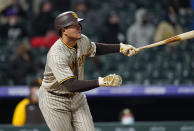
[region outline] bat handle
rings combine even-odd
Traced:
[[[138,52],[148,48],[151,48],[151,46],[147,45],[148,46],[144,46],[137,48],[137,50]]]
[[[138,52],[146,48],[140,47],[138,48],[137,49]]]

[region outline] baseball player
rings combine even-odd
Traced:
[[[39,92],[39,105],[42,113],[45,119],[47,124],[51,131],[95,131],[94,126],[92,118],[87,102],[85,95],[82,92],[96,88],[100,86],[107,87],[119,87],[122,83],[122,78],[118,75],[112,74],[104,77],[100,77],[95,80],[83,80],[84,70],[84,64],[86,57],[93,57],[97,55],[102,55],[104,54],[121,52],[125,55],[131,56],[137,54],[137,49],[130,45],[120,44],[109,44],[95,43],[90,41],[85,35],[81,34],[82,28],[80,22],[84,20],[82,18],[78,18],[77,14],[71,11],[69,11],[58,15],[55,20],[54,24],[57,32],[60,37],[53,45],[48,52],[43,81]]]

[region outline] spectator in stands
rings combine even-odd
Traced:
[[[54,11],[61,12],[65,11],[66,10],[70,10],[71,5],[72,1],[70,0],[53,0],[51,1],[53,6]]]
[[[45,48],[49,49],[53,44],[59,37],[57,36],[55,32],[51,31],[50,31],[45,35],[47,36],[37,36],[32,38],[30,42],[31,46],[34,48]]]
[[[142,8],[140,8],[136,11],[135,16],[135,20],[136,20],[134,24],[129,27],[126,34],[126,38],[128,43],[132,43],[136,44],[133,46],[137,47],[146,46],[144,45],[150,44],[153,39],[153,37],[155,30],[154,26],[150,23],[149,14],[146,9]]]
[[[52,24],[54,20],[54,16],[52,12],[52,7],[53,9],[51,2],[49,1],[44,1],[41,5],[41,10],[39,14],[35,16],[34,20],[32,21],[31,30],[31,35],[32,37],[37,36],[45,36],[48,32],[53,31],[53,24]]]
[[[6,12],[6,17],[8,21],[6,24],[1,27],[3,31],[4,32],[0,32],[0,37],[2,37],[4,39],[8,39],[10,45],[14,45],[17,44],[18,40],[22,40],[27,37],[27,31],[25,27],[23,25],[20,20],[20,18],[18,14],[18,10],[17,10],[14,8],[9,8]]]
[[[12,122],[12,125],[17,126],[23,126],[27,124],[44,124],[45,122],[41,112],[38,105],[38,94],[39,88],[41,84],[41,79],[34,79],[36,80],[32,80],[29,86],[30,90],[30,92],[29,97],[25,98],[18,103],[14,111]]]
[[[79,16],[83,18],[86,18],[82,24],[83,30],[84,35],[85,34],[92,39],[95,40],[99,39],[98,36],[99,38],[99,34],[98,31],[99,33],[101,28],[102,22],[103,21],[99,18],[102,18],[99,13],[98,10],[89,8],[90,7],[89,5],[90,3],[84,0],[83,1],[81,0],[77,0],[75,7],[75,11],[78,15]],[[84,30],[85,29],[87,29],[87,32]],[[97,38],[94,38],[95,37]]]
[[[157,42],[168,38],[176,35],[179,34],[183,33],[183,30],[181,26],[179,25],[177,17],[177,14],[175,10],[172,6],[169,6],[164,20],[160,22],[158,26],[154,37],[154,41]],[[171,48],[172,50],[174,46],[173,44],[169,44],[169,47],[173,47]]]
[[[69,0],[49,0],[52,6],[52,10],[55,12],[62,12],[66,10],[69,10],[71,6],[70,3],[71,5],[71,1]],[[41,11],[40,6],[43,4],[41,3],[48,0],[32,0],[30,1],[31,3],[31,8],[32,14],[36,14],[34,15],[40,14]]]
[[[12,3],[11,8],[15,8],[13,9],[17,10],[19,16],[23,18],[27,18],[28,12],[27,13],[29,6],[26,0],[12,0]]]
[[[134,116],[130,109],[126,108],[127,109],[123,109],[120,114],[119,117],[121,124],[126,125],[134,124],[135,123]]]
[[[26,83],[27,74],[28,75],[35,75],[38,70],[38,67],[34,60],[33,55],[28,44],[21,44],[16,52],[13,56],[10,63],[9,62],[8,69],[8,73],[10,77],[15,85],[25,85]]]
[[[102,40],[101,41],[112,44],[122,42],[117,38],[119,38],[120,30],[119,24],[120,20],[120,19],[119,15],[115,12],[110,12],[108,15],[105,25],[106,26],[102,29],[101,38]]]
[[[12,5],[13,1],[11,0],[1,0],[0,12],[2,13],[2,11],[3,11],[8,7],[11,5]]]
[[[188,14],[192,14],[191,5],[191,1],[193,0],[183,0],[185,1],[181,0],[172,0],[174,1],[169,1],[169,5],[172,5],[179,14],[183,16],[184,15]]]
[[[50,48],[55,41],[59,38],[56,34],[53,28],[54,14],[53,16],[52,9],[52,5],[50,1],[46,1],[42,3],[41,12],[41,13],[37,15],[32,23],[31,41],[31,43],[32,47],[36,47],[34,48],[41,47]]]

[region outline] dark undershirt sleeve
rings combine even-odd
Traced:
[[[96,54],[94,55],[102,55],[112,53],[119,53],[120,49],[120,44],[109,44],[99,43],[95,43],[96,45]]]
[[[82,92],[86,91],[99,87],[99,85],[98,80],[78,80],[73,78],[71,79],[70,79],[62,83],[66,88],[67,86],[67,90],[71,92]]]
[[[73,78],[71,79],[70,79],[62,83],[66,88],[67,86],[67,90],[71,92],[82,92],[86,91],[99,87],[99,85],[98,80],[78,80]],[[112,53],[118,53],[120,50],[120,44],[109,44],[95,43],[96,45],[96,55],[102,55]]]

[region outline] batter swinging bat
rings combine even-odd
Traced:
[[[176,42],[181,41],[189,39],[194,38],[194,30],[191,31],[177,35],[161,41],[148,45],[137,48],[138,51],[140,51],[144,49],[150,48],[162,45],[167,44],[174,42]]]

